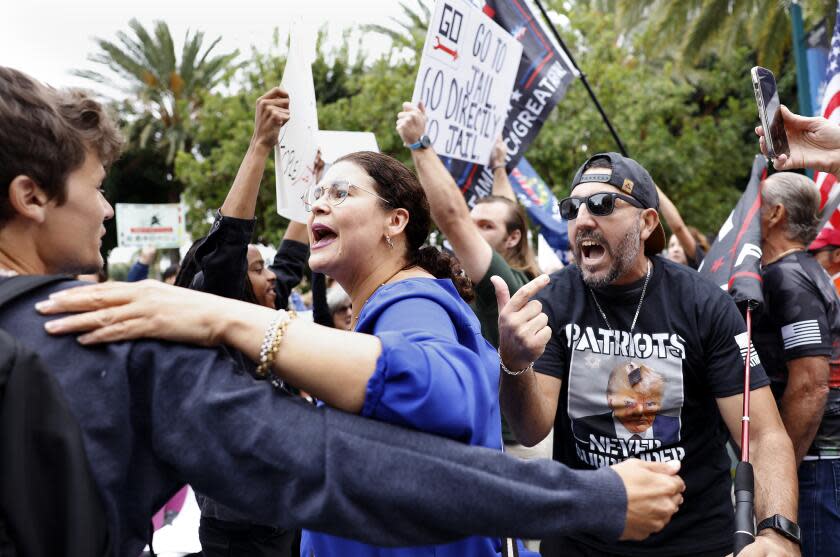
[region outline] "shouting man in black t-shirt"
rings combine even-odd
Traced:
[[[754,337],[757,350],[765,364],[784,424],[792,440],[799,472],[803,551],[805,555],[836,555],[840,544],[840,522],[838,518],[834,477],[840,469],[840,406],[837,389],[830,390],[830,360],[834,352],[834,344],[840,337],[840,302],[831,280],[818,261],[806,248],[816,235],[819,222],[820,193],[812,180],[800,174],[781,172],[766,179],[762,185],[761,226],[762,234],[762,274],[765,305],[756,325]]]
[[[725,450],[726,439],[740,435],[744,360],[748,340],[743,320],[730,296],[689,269],[656,256],[664,247],[664,232],[659,221],[657,192],[650,176],[638,163],[613,152],[594,156],[579,169],[572,184],[572,196],[560,202],[561,216],[568,221],[577,264],[553,274],[547,287],[530,302],[517,295],[510,304],[503,283],[494,279],[500,308],[500,346],[504,373],[500,397],[503,411],[519,441],[528,446],[541,440],[555,426],[554,458],[576,468],[601,468],[632,457],[647,461],[680,460],[686,487],[684,504],[665,529],[642,542],[604,543],[586,535],[542,541],[542,555],[586,556],[607,555],[719,556],[731,553],[734,521],[730,492],[729,458]],[[778,515],[796,521],[797,491],[793,451],[759,360],[753,355],[752,387],[751,456],[757,479],[755,510],[759,520]],[[798,545],[773,529],[765,529],[742,555],[798,555]]]

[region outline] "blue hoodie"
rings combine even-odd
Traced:
[[[378,288],[362,309],[356,331],[375,335],[391,346],[389,359],[380,358],[368,383],[362,416],[445,436],[467,444],[501,450],[501,420],[498,400],[499,378],[499,360],[495,349],[481,335],[479,322],[472,310],[461,298],[450,279],[412,278]],[[397,548],[381,548],[330,535],[304,531],[301,546],[301,557],[353,556],[390,557],[476,557],[497,555],[501,549],[501,539],[474,536],[444,545]]]

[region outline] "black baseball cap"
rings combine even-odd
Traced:
[[[581,183],[597,182],[609,184],[615,187],[623,193],[632,197],[638,201],[643,208],[659,209],[659,198],[656,187],[649,173],[636,161],[613,152],[595,154],[588,159],[578,170],[572,182],[571,190]],[[645,254],[650,255],[660,253],[666,245],[664,228],[660,222],[645,243]],[[611,173],[605,174],[592,173],[584,175],[585,171],[591,167],[607,166],[611,168]]]

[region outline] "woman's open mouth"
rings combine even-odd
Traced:
[[[312,241],[311,250],[322,248],[330,244],[337,239],[337,234],[333,229],[323,224],[317,223],[312,225],[311,229],[312,237]]]

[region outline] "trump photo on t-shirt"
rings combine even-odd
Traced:
[[[583,328],[573,343],[569,375],[569,412],[578,456],[582,461],[594,466],[608,465],[631,457],[659,461],[679,459],[684,455],[684,449],[680,446],[680,414],[683,403],[682,364],[684,349],[679,338],[672,339],[666,334],[655,340],[652,335],[638,334],[632,336],[626,333],[628,342],[599,343],[594,345],[614,348],[608,351],[592,350],[587,337],[604,332]]]

